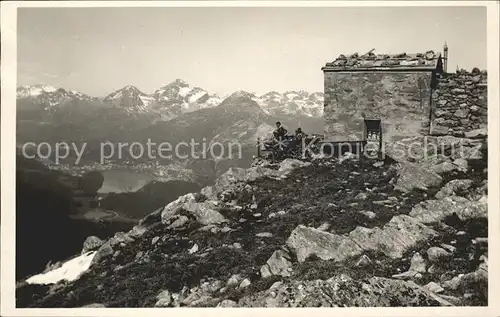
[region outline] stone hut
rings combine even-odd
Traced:
[[[432,51],[414,54],[375,54],[373,50],[363,55],[355,54],[349,56],[341,55],[331,63],[327,63],[322,69],[324,73],[324,103],[325,137],[331,141],[355,141],[364,139],[365,119],[380,121],[384,141],[393,142],[408,137],[427,135],[448,135],[463,136],[465,132],[486,127],[487,110],[486,93],[486,73],[476,69],[471,73],[462,71],[452,74],[446,73],[447,47],[444,54]]]

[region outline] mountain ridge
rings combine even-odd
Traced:
[[[310,93],[303,90],[289,90],[282,93],[273,90],[260,95],[242,90],[237,91],[222,97],[217,94],[212,94],[200,87],[191,85],[181,79],[176,79],[171,82],[156,89],[150,94],[144,92],[135,86],[130,84],[114,91],[103,97],[96,97],[74,90],[68,90],[61,87],[39,84],[18,86],[16,92],[17,100],[29,100],[45,110],[56,109],[61,103],[74,101],[95,102],[101,102],[105,105],[117,108],[129,114],[153,113],[158,116],[158,120],[168,121],[187,113],[220,105],[226,98],[238,94],[244,95],[253,100],[269,115],[301,115],[311,117],[321,117],[323,113],[323,93],[319,92]]]

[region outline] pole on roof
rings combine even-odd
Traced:
[[[448,56],[448,47],[446,42],[446,40],[443,48],[444,54],[444,65],[443,69],[444,73],[447,73]]]

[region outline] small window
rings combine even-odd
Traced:
[[[379,140],[381,137],[382,130],[381,129],[381,120],[377,119],[366,119],[364,120],[365,126],[365,139],[371,141]]]

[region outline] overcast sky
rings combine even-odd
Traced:
[[[441,51],[446,40],[449,47],[449,70],[454,71],[457,65],[468,70],[474,67],[486,68],[486,9],[471,7],[430,7],[366,8],[23,8],[18,10],[18,85],[27,85],[40,83],[73,89],[95,96],[103,96],[130,83],[147,94],[179,77],[193,85],[221,95],[241,90],[262,94],[272,90],[283,92],[289,90],[323,91],[323,75],[320,69],[326,62],[331,61],[341,53],[364,53],[375,47],[377,53],[424,52],[431,49]]]

